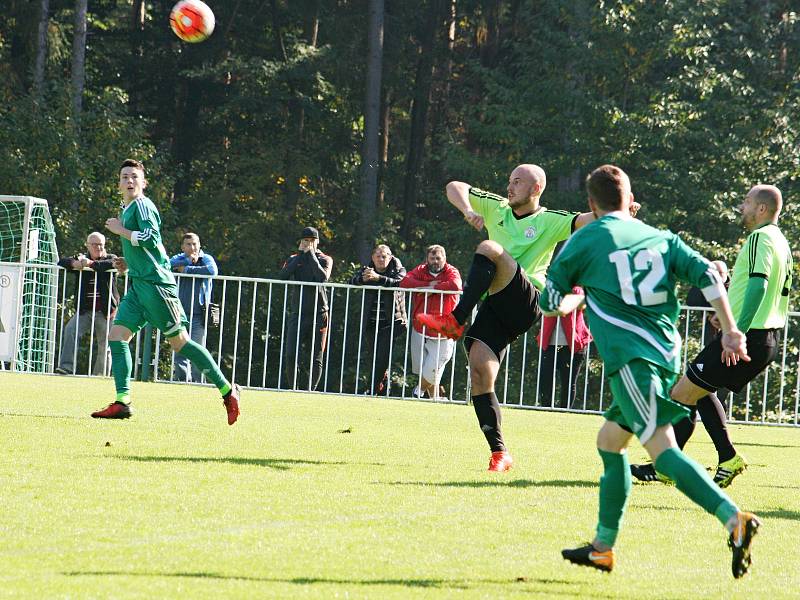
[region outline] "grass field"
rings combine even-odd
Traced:
[[[228,428],[220,401],[211,389],[177,385],[134,384],[135,416],[124,422],[91,420],[87,413],[104,405],[112,393],[113,381],[0,374],[1,503],[0,597],[53,598],[517,598],[796,598],[800,587],[800,473],[800,430],[734,426],[733,437],[752,465],[730,489],[735,502],[763,516],[763,528],[755,543],[753,571],[742,580],[733,580],[723,527],[673,489],[659,484],[635,485],[618,545],[618,567],[611,576],[567,564],[560,557],[560,548],[589,540],[594,525],[600,462],[593,445],[600,417],[505,410],[505,433],[518,465],[509,475],[486,474],[488,453],[470,407],[331,396],[245,392],[239,424]],[[706,465],[716,462],[712,445],[701,430],[687,450]],[[645,457],[636,444],[631,458]]]

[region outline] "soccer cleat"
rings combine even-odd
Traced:
[[[753,539],[757,532],[761,524],[760,520],[753,514],[748,512],[739,512],[737,515],[737,523],[733,530],[729,536],[728,545],[732,552],[732,575],[737,579],[743,577],[747,572],[752,562],[751,555],[751,547]]]
[[[733,458],[718,465],[713,481],[721,488],[726,488],[732,483],[733,479],[747,468],[747,463],[742,455],[736,454]]]
[[[223,404],[227,412],[228,425],[232,425],[236,422],[240,412],[239,408],[240,388],[237,384],[233,384],[231,390],[223,398]]]
[[[442,315],[421,313],[416,316],[416,322],[418,326],[426,328],[430,332],[438,333],[446,337],[454,340],[460,338],[464,332],[465,326],[458,323],[452,313]]]
[[[574,564],[591,567],[606,572],[611,572],[614,566],[614,554],[613,549],[601,552],[595,549],[593,545],[590,543],[582,547],[571,549],[565,549],[561,551],[562,557]]]
[[[513,465],[513,457],[506,451],[497,451],[492,453],[489,464],[488,471],[493,472],[505,472],[510,470]]]
[[[114,402],[102,410],[94,412],[90,415],[94,418],[111,419],[126,419],[131,417],[132,413],[129,405],[121,402]]]
[[[642,482],[650,482],[659,481],[667,485],[674,485],[674,482],[668,476],[656,471],[653,463],[643,464],[644,465],[631,464],[630,467],[631,475],[638,480]]]

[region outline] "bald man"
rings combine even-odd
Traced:
[[[58,265],[75,273],[77,305],[75,313],[69,320],[64,328],[58,365],[54,371],[59,374],[74,374],[76,365],[78,341],[89,332],[96,343],[92,373],[96,375],[105,375],[110,365],[110,358],[108,354],[108,319],[115,311],[120,298],[114,284],[113,262],[115,255],[106,253],[105,247],[106,239],[102,233],[93,232],[87,237],[85,245],[88,255],[80,253],[71,257],[60,258]]]
[[[511,468],[513,460],[506,447],[501,430],[500,406],[494,390],[496,378],[507,346],[540,319],[539,295],[544,286],[545,274],[556,245],[570,236],[571,232],[595,219],[591,212],[582,214],[547,209],[540,205],[540,198],[546,187],[546,177],[543,168],[532,164],[523,164],[516,167],[509,176],[506,198],[473,187],[466,183],[452,180],[446,187],[447,198],[464,216],[465,221],[479,231],[486,227],[489,238],[478,245],[471,265],[462,297],[452,313],[441,315],[418,313],[417,322],[431,332],[455,339],[464,335],[469,361],[473,404],[479,423],[492,453],[488,471],[503,472]],[[488,292],[488,296],[481,305],[473,323],[464,334],[465,324],[481,297]]]
[[[691,410],[697,404],[709,403],[717,409],[702,413],[703,423],[718,452],[718,466],[713,480],[721,487],[727,487],[747,466],[745,459],[736,451],[729,438],[725,423],[726,417],[716,393],[722,387],[738,393],[764,370],[779,354],[780,334],[787,320],[789,294],[792,283],[792,253],[787,241],[777,224],[783,205],[781,192],[773,185],[756,185],[750,189],[739,208],[742,224],[750,232],[735,262],[729,288],[731,309],[740,330],[746,332],[748,351],[751,361],[728,365],[721,360],[720,336],[715,337],[688,366],[687,371],[671,391],[671,397]],[[682,449],[695,429],[693,420],[688,418],[675,424],[676,441]],[[652,465],[631,465],[634,477],[646,481],[665,478],[657,473]]]

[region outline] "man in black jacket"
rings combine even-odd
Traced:
[[[279,279],[312,283],[316,285],[289,285],[287,291],[290,295],[287,301],[287,318],[283,341],[283,373],[285,385],[288,389],[316,390],[321,376],[324,352],[326,348],[328,325],[328,305],[327,294],[322,284],[329,280],[332,268],[332,258],[318,250],[319,240],[318,230],[313,227],[305,227],[302,232],[298,250],[288,258],[278,276]],[[309,354],[312,362],[311,376],[308,368]]]
[[[388,395],[388,369],[390,365],[392,342],[393,338],[406,333],[406,316],[404,291],[387,292],[380,287],[398,288],[407,271],[397,257],[393,256],[388,245],[381,244],[374,248],[369,265],[362,267],[349,282],[354,285],[376,286],[376,289],[364,290],[364,308],[361,321],[361,356],[365,363],[363,372],[368,374],[367,391],[373,395]]]
[[[59,363],[54,372],[61,374],[74,374],[77,355],[77,343],[86,333],[91,333],[96,345],[92,374],[97,375],[105,375],[111,363],[108,353],[108,326],[114,315],[119,300],[119,296],[116,288],[113,261],[118,257],[105,251],[105,236],[97,231],[87,236],[86,245],[88,256],[81,253],[74,256],[61,258],[58,265],[75,273],[77,305],[75,313],[68,321],[63,331]]]

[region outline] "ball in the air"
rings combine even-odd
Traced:
[[[193,43],[201,42],[209,37],[215,28],[215,18],[211,9],[203,2],[199,0],[181,0],[174,5],[170,14],[170,26],[177,37],[186,42]]]

